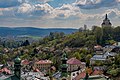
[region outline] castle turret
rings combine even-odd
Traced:
[[[62,59],[61,70],[61,79],[59,80],[70,80],[70,77],[69,77],[67,69],[68,67],[66,54],[64,53],[62,56],[61,61]]]
[[[14,73],[16,77],[20,80],[21,78],[21,59],[19,57],[15,59],[14,62]]]
[[[106,13],[105,19],[104,19],[102,24],[100,25],[103,27],[111,27],[112,25],[109,19],[108,18],[107,14]]]
[[[62,57],[62,65],[61,65],[62,77],[67,77],[67,69],[68,67],[67,62],[67,58],[65,52]]]

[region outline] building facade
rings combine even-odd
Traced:
[[[79,60],[75,58],[71,58],[67,61],[68,67],[68,71],[70,72],[78,70],[85,68],[85,63],[84,63]]]
[[[34,63],[34,68],[36,68],[40,70],[47,70],[48,72],[48,68],[49,70],[53,62],[49,60],[41,60]]]

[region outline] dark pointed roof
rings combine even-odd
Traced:
[[[109,19],[108,18],[107,15],[106,13],[105,20]]]
[[[62,60],[67,60],[67,56],[65,52],[64,52],[62,56]]]
[[[106,19],[104,19],[102,24],[100,25],[105,26],[111,26],[112,25],[109,19],[108,20],[108,15],[106,13],[105,18]]]

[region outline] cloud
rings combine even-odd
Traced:
[[[109,9],[102,13],[94,14],[95,15],[89,14],[82,14],[82,17],[80,14],[79,18],[80,16],[83,20],[88,21],[97,20],[95,21],[101,20],[102,21],[105,17],[106,14],[108,14],[109,19],[114,20],[116,19],[117,21],[120,17],[120,11],[116,8],[112,9]]]
[[[71,4],[75,2],[77,0],[53,0],[49,2],[48,2],[52,7],[57,8],[55,7],[60,7],[64,4]]]
[[[35,4],[41,4],[39,3],[43,4],[51,1],[53,0],[25,0],[24,2]]]
[[[33,15],[42,16],[46,14],[50,14],[53,9],[53,7],[52,7],[47,3],[43,4],[38,4],[33,7],[35,7],[33,12],[32,13]]]
[[[85,1],[78,0],[78,2],[77,0],[75,4],[81,8],[84,9],[95,9],[103,7],[111,7],[117,5],[120,1],[118,0],[83,0]]]
[[[63,4],[61,7],[57,8],[54,9],[51,14],[52,14],[52,16],[59,18],[68,18],[68,17],[77,15],[80,11],[78,7],[68,4]]]
[[[20,6],[18,5],[22,4],[22,0],[0,0],[0,8],[4,8],[11,7]]]
[[[36,18],[37,19],[45,16],[49,14],[50,14],[53,9],[48,3],[40,4],[32,4],[28,3],[24,3],[18,7],[14,9],[14,13],[16,17],[23,18]]]
[[[75,16],[75,15],[79,14],[80,10],[79,8],[73,5],[67,4],[65,4],[60,7],[54,8],[47,3],[41,4],[35,4],[35,5],[27,3],[25,3],[23,4],[16,9],[15,14],[17,16],[22,17],[20,16],[27,17],[35,17],[40,18],[38,17],[43,17],[48,19],[49,18],[67,18],[71,16]]]
[[[64,4],[60,7],[54,8],[49,4],[47,3],[37,4],[39,3],[35,4],[33,4],[27,3],[26,0],[24,4],[23,2],[20,6],[16,7],[8,8],[1,8],[0,12],[0,16],[4,15],[4,16],[8,17],[7,16],[22,18],[33,18],[35,17],[37,19],[43,17],[41,18],[52,19],[52,18],[59,19],[72,19],[70,18],[75,19],[75,18],[79,19],[84,20],[101,19],[107,12],[110,16],[111,14],[111,18],[113,17],[112,15],[116,16],[115,14],[119,15],[119,13],[120,13],[118,9],[107,10],[106,9],[104,13],[102,12],[103,13],[89,14],[88,12],[88,14],[81,12],[81,9],[77,6],[74,4]],[[94,3],[94,4],[98,4],[104,1],[105,0],[95,0],[89,1],[91,0],[86,0],[85,2],[81,0],[82,2],[79,3],[79,1],[74,2],[77,3],[81,4],[80,3],[83,5],[90,5]],[[20,1],[21,2],[24,0]],[[40,1],[42,0],[38,0]],[[116,2],[118,2],[117,0]]]
[[[15,16],[14,13],[14,8],[10,7],[12,8],[0,8],[0,19],[2,17],[3,18],[14,17]]]
[[[116,19],[120,17],[120,11],[116,8],[114,9],[110,9],[106,10],[106,13],[105,11],[104,15],[107,14],[108,14],[108,16],[112,19]]]
[[[4,0],[4,1],[2,0],[4,4],[4,2],[8,1],[9,4],[4,5],[5,7],[2,6],[2,9],[0,6],[0,19],[4,24],[5,25],[8,23],[13,26],[14,24],[18,26],[20,25],[25,26],[23,25],[29,26],[27,25],[38,26],[51,26],[55,27],[59,25],[64,27],[65,26],[70,27],[79,25],[88,24],[93,24],[94,26],[94,23],[102,22],[105,16],[105,14],[108,14],[109,18],[115,20],[115,19],[119,20],[120,18],[120,13],[119,6],[113,7],[112,6],[119,4],[120,0],[51,0],[53,1],[49,0]],[[13,4],[11,6],[7,6],[11,4]],[[0,4],[2,3],[1,0],[0,0]],[[56,4],[57,6],[57,7],[55,6]],[[9,2],[11,1],[12,3]],[[23,23],[25,24],[20,24]],[[16,3],[18,4],[15,4]],[[5,21],[2,21],[3,20]],[[14,23],[11,23],[12,22]]]
[[[16,8],[14,12],[16,16],[22,17],[20,16],[26,17],[30,16],[32,11],[34,10],[34,6],[27,3],[23,3],[23,4]]]

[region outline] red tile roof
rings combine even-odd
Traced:
[[[40,72],[40,70],[36,68],[34,71],[36,72]]]
[[[11,74],[11,71],[9,69],[5,68],[4,68],[0,70],[0,72],[6,72],[7,74]]]
[[[95,71],[91,74],[94,75],[101,75],[103,72],[99,70],[93,70]]]
[[[81,64],[81,61],[75,58],[72,58],[68,60],[67,63],[70,64]]]
[[[29,61],[27,60],[22,60],[22,64],[24,65],[28,65],[29,63]]]
[[[76,76],[74,80],[79,80],[85,78],[86,74],[85,70],[84,72],[81,73],[77,76]]]
[[[79,80],[85,78],[86,74],[86,71],[88,72],[89,75],[101,75],[102,73],[102,71],[98,70],[94,70],[93,73],[91,68],[87,68],[85,72],[84,70],[82,73],[81,73],[77,76],[76,76],[74,80]]]

